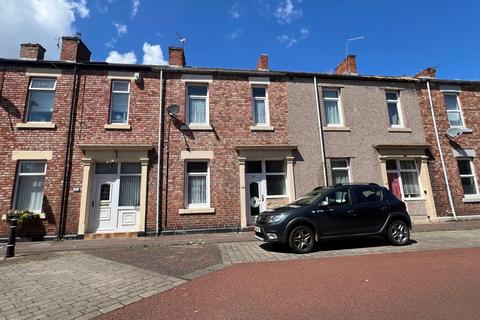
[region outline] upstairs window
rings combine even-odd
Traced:
[[[387,104],[389,119],[390,127],[403,127],[403,120],[398,96],[398,92],[386,92],[386,96]]]
[[[340,103],[339,94],[339,90],[329,89],[325,89],[321,92],[323,92],[323,100],[325,111],[326,122],[327,126],[334,126],[339,127],[343,126],[343,122]]]
[[[464,127],[464,123],[460,105],[459,98],[457,93],[445,93],[444,96],[448,119],[451,127]]]
[[[19,163],[15,191],[15,195],[14,208],[20,210],[28,210],[41,213],[43,201],[44,187],[46,168],[46,161],[20,161]]]
[[[473,167],[473,163],[471,159],[457,159],[457,162],[463,190],[465,196],[473,195],[477,195],[478,193],[477,183]]]
[[[208,86],[204,85],[187,85],[187,124],[191,124],[208,125],[209,121],[208,110]]]
[[[333,185],[338,184],[346,183],[350,182],[349,171],[349,163],[348,159],[337,159],[333,160],[332,158],[331,162],[332,180]]]
[[[124,124],[128,123],[129,104],[130,92],[130,81],[112,81],[112,86],[110,116],[110,123],[115,124]]]
[[[26,118],[27,122],[51,122],[52,118],[55,97],[56,79],[36,78],[32,78],[30,83],[29,90],[28,105],[27,116]]]
[[[256,126],[269,125],[269,113],[268,109],[267,88],[265,87],[252,87],[253,105],[254,125]]]

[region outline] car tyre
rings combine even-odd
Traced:
[[[394,245],[396,246],[400,246],[404,245],[408,243],[410,239],[410,232],[409,228],[405,222],[398,220],[391,222],[387,230],[387,237],[390,242]]]
[[[313,248],[315,243],[315,238],[314,233],[310,227],[304,226],[297,226],[290,232],[289,237],[289,246],[294,252],[302,254],[310,252]]]

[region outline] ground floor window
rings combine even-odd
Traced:
[[[14,208],[20,210],[28,210],[38,212],[42,210],[44,187],[46,168],[46,161],[19,161],[15,190],[14,204]]]
[[[186,196],[186,208],[199,207],[210,207],[210,182],[209,161],[194,160],[196,161],[187,161],[186,164],[185,180]]]
[[[350,182],[349,165],[349,160],[347,159],[331,159],[330,162],[331,166],[331,170],[332,180],[333,185],[338,184],[346,183]]]
[[[478,193],[477,183],[475,175],[473,166],[473,162],[471,158],[467,158],[465,159],[457,159],[457,162],[463,190],[465,196],[472,195],[477,195]]]
[[[287,197],[286,182],[286,174],[285,161],[281,160],[257,160],[255,161],[246,161],[246,174],[257,174],[263,177],[266,182],[266,197]]]
[[[120,179],[119,202],[119,206],[140,206],[140,200],[141,178],[141,163],[122,163],[120,171]]]
[[[401,198],[410,199],[421,198],[421,189],[419,179],[419,175],[417,167],[415,160],[387,160],[386,163],[388,180],[389,188],[397,197]]]

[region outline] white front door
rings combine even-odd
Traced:
[[[93,216],[91,220],[90,227],[91,231],[106,231],[113,230],[117,227],[118,197],[118,180],[116,175],[102,175],[101,177],[97,176],[95,180],[95,184],[93,206]]]
[[[266,176],[263,174],[246,174],[247,194],[247,225],[253,225],[257,216],[262,212],[266,210]]]

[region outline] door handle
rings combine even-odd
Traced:
[[[355,210],[354,209],[350,209],[346,211],[346,213],[347,215],[356,216]]]

